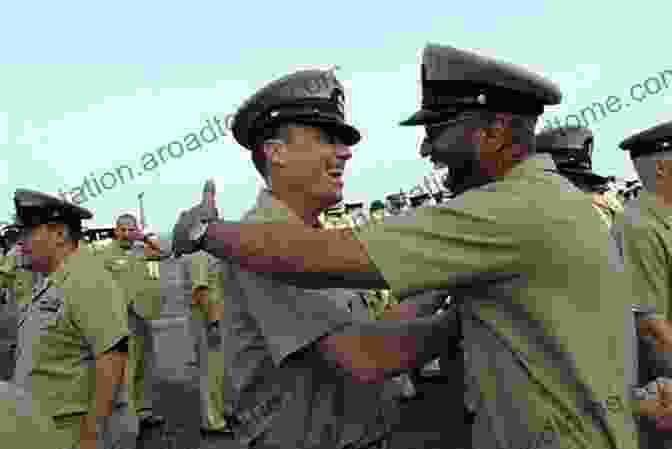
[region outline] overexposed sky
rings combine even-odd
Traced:
[[[343,1],[331,4],[299,1],[278,3],[212,2],[185,3],[120,1],[110,5],[68,1],[53,3],[42,0],[26,5],[6,4],[0,36],[4,43],[0,62],[0,220],[11,214],[13,189],[24,187],[55,193],[74,189],[92,177],[118,183],[82,204],[96,214],[90,225],[109,225],[119,213],[137,210],[137,193],[144,192],[148,221],[155,230],[169,231],[180,209],[186,209],[199,199],[204,180],[214,176],[218,186],[217,203],[224,218],[236,219],[253,202],[261,184],[246,151],[226,134],[207,144],[184,146],[181,158],[162,151],[165,161],[152,170],[142,164],[151,152],[159,163],[159,148],[200,130],[216,117],[221,121],[264,83],[298,68],[340,66],[337,76],[350,88],[350,120],[360,128],[364,136],[346,170],[346,200],[371,202],[401,188],[410,189],[432,170],[428,162],[417,157],[421,128],[398,127],[397,123],[419,108],[419,52],[428,41],[469,49],[525,66],[557,82],[564,93],[563,105],[549,109],[540,125],[575,113],[588,119],[597,139],[593,165],[598,173],[628,178],[635,175],[628,157],[616,146],[625,136],[672,118],[672,70],[665,36],[672,10],[671,2],[656,1],[639,4],[600,1],[533,1],[451,3],[431,1],[416,4]],[[610,96],[619,97],[622,109],[602,115],[596,103],[606,104]],[[131,178],[121,166],[133,167],[135,175]],[[640,82],[633,92],[641,101],[631,98],[630,88]],[[179,145],[170,148],[179,156]],[[584,108],[591,106],[598,118]]]

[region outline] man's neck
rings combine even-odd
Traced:
[[[662,193],[652,192],[651,192],[655,198],[657,203],[661,206],[667,208],[672,208],[672,195]],[[663,189],[658,189],[661,190]]]
[[[61,270],[64,266],[66,259],[76,251],[76,248],[72,247],[67,249],[61,254],[57,255],[52,259],[50,260],[47,273],[49,275]]]
[[[281,192],[280,193],[272,191],[273,196],[277,199],[284,202],[290,210],[308,226],[315,227],[320,226],[319,216],[326,208],[317,207],[308,205],[309,201],[302,198],[296,198],[290,195],[286,195]]]

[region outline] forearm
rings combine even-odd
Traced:
[[[450,345],[459,335],[459,325],[456,314],[447,312],[441,315],[404,321],[379,321],[353,324],[340,332],[322,339],[319,344],[320,349],[330,361],[348,372],[361,382],[377,383],[403,372],[424,365],[442,353],[446,345]]]
[[[209,225],[204,249],[218,258],[232,260],[248,271],[270,274],[279,279],[296,286],[308,288],[329,288],[335,286],[350,288],[386,288],[387,286],[361,245],[350,230],[317,230],[300,225],[286,224],[245,224],[225,222],[217,222]]]

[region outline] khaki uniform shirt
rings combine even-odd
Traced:
[[[3,257],[0,261],[0,288],[6,290],[9,302],[16,306],[30,302],[31,294],[33,283],[39,281],[40,275],[25,269],[17,267],[16,262],[16,256],[10,254]]]
[[[672,316],[672,242],[672,207],[661,204],[652,193],[643,190],[638,198],[629,202],[626,206],[623,216],[618,219],[615,231],[620,249],[627,268],[631,272],[633,288],[637,295],[638,303],[656,310],[660,318],[671,320]]]
[[[487,365],[477,376],[484,403],[496,403],[500,391],[529,411],[514,430],[503,426],[493,428],[494,436],[504,448],[552,440],[561,448],[637,448],[636,430],[629,399],[634,380],[631,368],[634,325],[632,321],[630,286],[622,272],[615,272],[616,251],[589,201],[564,178],[553,172],[554,164],[549,155],[537,155],[515,166],[505,179],[467,192],[439,206],[418,209],[415,215],[390,218],[373,228],[361,228],[357,235],[375,264],[395,293],[401,296],[419,290],[442,289],[455,294],[474,318],[471,323],[489,332],[488,340],[496,341],[515,357],[523,375],[510,384],[499,384],[507,378],[500,376],[496,364]],[[521,436],[511,434],[516,429],[528,434]],[[472,327],[465,329],[465,339],[469,338]]]
[[[200,252],[191,257],[191,279],[192,290],[201,287],[207,288],[208,292],[207,303],[193,306],[192,311],[197,319],[207,321],[208,317],[208,304],[220,304],[224,301],[221,290],[223,285],[221,281],[223,275],[221,271],[217,269],[217,259],[205,252]]]
[[[633,300],[638,306],[638,315],[643,319],[657,319],[670,320],[672,316],[672,278],[670,274],[672,249],[672,207],[661,204],[651,192],[642,191],[639,197],[626,203],[624,213],[618,216],[612,229],[636,294]],[[659,377],[672,377],[672,360],[669,354],[659,351],[655,339],[649,336],[641,336],[639,343],[638,359],[639,384],[643,385]],[[644,419],[639,422],[642,437],[641,448],[658,448],[669,447],[672,441],[669,432],[659,432],[652,421]]]
[[[57,430],[51,417],[45,414],[38,402],[34,401],[29,393],[7,382],[0,382],[0,437],[3,443],[3,447],[14,448],[67,449],[55,436]]]
[[[95,401],[95,358],[113,347],[129,334],[123,293],[97,259],[86,252],[78,251],[66,259],[62,269],[51,274],[33,289],[32,302],[23,306],[20,311],[15,384],[32,392],[34,398],[42,403],[46,414],[55,418],[89,412]],[[77,442],[79,426],[72,436],[71,447]]]
[[[148,259],[143,257],[139,259],[140,264],[137,268],[142,271],[142,277],[138,280],[141,284],[137,299],[135,300],[134,307],[137,313],[146,320],[155,320],[160,318],[162,302],[161,279],[160,261],[153,258]]]
[[[225,275],[225,318],[221,325],[225,375],[225,398],[227,413],[234,418],[230,420],[239,444],[244,446],[259,438],[262,447],[343,448],[350,444],[356,449],[379,439],[390,431],[390,427],[396,418],[395,401],[383,399],[384,386],[359,384],[350,376],[332,367],[313,345],[318,339],[351,323],[356,319],[346,305],[353,299],[340,289],[312,290],[297,288],[258,274],[244,271],[225,261],[220,261],[222,271]],[[304,223],[285,205],[263,189],[254,208],[244,216],[243,221],[264,222]]]
[[[146,273],[146,268],[142,254],[135,248],[124,248],[117,240],[113,240],[95,252],[97,258],[101,258],[105,268],[111,273],[114,280],[118,282],[125,292],[125,304],[128,307],[140,298],[141,292],[144,286]]]

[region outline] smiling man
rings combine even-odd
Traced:
[[[557,173],[550,155],[535,155],[534,127],[545,106],[560,103],[561,94],[553,84],[521,68],[450,47],[427,45],[422,63],[423,108],[403,124],[424,126],[427,134],[420,153],[450,168],[448,187],[457,197],[437,207],[420,208],[408,216],[390,217],[374,227],[355,230],[318,230],[292,224],[229,223],[215,219],[207,208],[200,205],[182,214],[174,230],[177,244],[186,252],[202,248],[221,258],[229,258],[251,272],[270,273],[296,285],[324,288],[329,285],[387,288],[398,294],[435,289],[449,290],[462,309],[465,342],[481,342],[483,349],[469,354],[469,364],[478,380],[481,399],[475,423],[474,447],[526,447],[637,448],[636,431],[629,401],[633,382],[627,361],[633,355],[626,352],[633,326],[626,326],[631,297],[623,273],[615,273],[610,263],[615,256],[601,221],[583,194]],[[388,350],[362,338],[358,343],[371,356],[366,360],[348,356],[347,346],[335,338],[326,338],[323,345],[332,348],[336,366],[354,374],[366,368],[374,379],[387,370],[407,365],[418,353]],[[427,342],[409,331],[407,343],[420,353]]]
[[[240,270],[238,264],[221,262],[225,312],[221,321],[225,400],[229,423],[241,447],[378,448],[388,447],[391,428],[397,417],[396,403],[385,397],[383,383],[366,384],[337,370],[328,356],[329,336],[362,320],[364,325],[370,324],[367,316],[358,316],[347,307],[358,299],[356,293],[338,287],[322,291],[298,288],[262,275]],[[240,144],[251,151],[252,162],[266,184],[252,209],[243,216],[243,221],[260,223],[273,222],[309,229],[322,228],[318,218],[322,212],[342,201],[345,168],[352,155],[351,147],[360,140],[360,133],[343,119],[344,88],[331,71],[307,70],[293,73],[270,83],[247,100],[235,115],[232,134]],[[340,342],[349,346],[352,358],[365,359],[366,355],[356,338]],[[392,341],[392,345],[403,343],[405,332],[401,331]],[[446,334],[437,332],[437,341]]]

